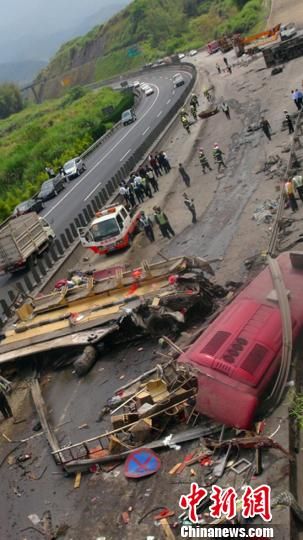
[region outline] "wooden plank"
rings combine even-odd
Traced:
[[[47,419],[47,412],[46,405],[42,396],[41,390],[38,379],[33,379],[30,384],[31,393],[36,410],[42,427],[52,451],[52,454],[57,464],[61,464],[62,460],[64,462],[62,454],[57,452],[60,450],[60,446],[55,434],[55,433]],[[54,451],[57,454],[53,454]]]
[[[172,531],[168,522],[166,518],[160,520],[160,524],[162,528],[164,535],[167,540],[175,540],[176,537],[175,536]]]

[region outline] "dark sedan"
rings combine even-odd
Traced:
[[[35,212],[39,213],[44,207],[43,201],[40,199],[30,199],[28,200],[23,202],[16,206],[14,210],[13,215],[15,217],[31,212]]]
[[[60,175],[58,175],[54,178],[50,179],[46,181],[42,184],[41,189],[38,195],[38,198],[43,200],[44,201],[45,201],[59,195],[57,194],[65,188],[65,177]]]

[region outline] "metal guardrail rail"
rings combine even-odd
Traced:
[[[277,252],[279,234],[283,217],[284,209],[284,181],[281,185],[280,197],[278,209],[273,227],[272,233],[269,242],[267,250],[267,254],[274,258]],[[298,135],[299,131],[302,132],[303,120],[303,116],[302,111],[300,111],[296,120],[295,128],[292,141],[289,158],[285,175],[285,179],[287,179],[295,173],[291,172],[294,167],[294,160],[296,160],[296,156],[295,152],[298,139]]]
[[[163,132],[167,126],[174,118],[190,93],[196,81],[197,73],[195,66],[189,63],[183,63],[177,67],[182,67],[182,70],[188,71],[193,75],[189,85],[185,87],[178,99],[171,109],[163,116],[161,120],[143,141],[139,148],[135,151],[108,181],[99,189],[82,210],[55,240],[49,250],[37,262],[37,266],[33,268],[12,287],[7,290],[0,300],[0,321],[10,316],[16,301],[20,300],[20,297],[30,295],[35,288],[43,283],[48,273],[59,260],[63,261],[70,255],[69,251],[75,244],[78,239],[77,228],[84,227],[94,218],[96,212],[102,208],[117,192],[122,180],[126,178],[132,170],[139,167],[147,153],[151,151],[152,145]],[[85,155],[91,152],[119,128],[116,125],[115,128],[103,136],[85,151]],[[171,64],[168,68],[176,70],[176,65]]]

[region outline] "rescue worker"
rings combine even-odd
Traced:
[[[188,174],[185,170],[182,164],[180,162],[178,170],[183,180],[187,187],[190,187],[190,178]]]
[[[285,192],[287,196],[292,212],[294,212],[298,211],[298,207],[295,196],[294,188],[293,184],[291,180],[287,180],[289,181],[285,182]]]
[[[194,198],[190,199],[186,193],[183,194],[184,199],[184,203],[188,210],[191,212],[192,216],[192,223],[196,223],[197,222],[195,205],[194,204]]]
[[[141,181],[141,177],[137,176],[133,173],[131,176],[134,189],[134,192],[139,204],[144,202],[144,194],[145,196],[144,188]]]
[[[223,60],[226,66],[227,68],[229,64],[228,65],[228,61],[226,57],[223,57]]]
[[[197,110],[195,105],[191,104],[190,107],[191,113],[195,121],[197,120]]]
[[[287,124],[288,129],[290,134],[294,133],[294,128],[292,120],[287,110],[284,110],[285,117]]]
[[[198,98],[196,94],[192,93],[190,103],[190,105],[194,105],[196,109],[199,105],[199,103]]]
[[[262,116],[260,122],[260,127],[263,131],[267,138],[271,141],[271,128],[270,124],[267,119],[266,120],[264,116]]]
[[[216,67],[219,75],[220,73],[221,75],[221,68],[219,64],[217,62]]]
[[[210,102],[212,98],[211,99],[211,95],[208,89],[204,89],[203,93],[205,97],[207,100],[208,101]]]
[[[210,167],[210,166],[207,158],[202,147],[199,150],[199,158],[201,166],[202,166],[203,174],[206,174],[206,169],[208,169],[210,171],[214,170]]]
[[[124,201],[126,205],[129,203],[129,192],[125,183],[121,183],[119,190],[119,194],[124,198]]]
[[[160,207],[156,206],[153,208],[154,212],[154,217],[156,222],[159,226],[162,236],[169,239],[174,236],[175,236],[175,233],[171,226],[169,221],[166,215],[161,209]]]
[[[303,176],[298,175],[293,177],[292,181],[294,189],[297,191],[300,198],[303,203]]]
[[[155,240],[155,238],[153,230],[153,226],[152,222],[148,216],[147,217],[144,211],[142,211],[141,213],[141,217],[139,221],[139,222],[145,233],[150,242],[154,242]]]
[[[228,120],[232,119],[230,117],[230,112],[229,105],[225,102],[223,101],[221,105],[221,108],[222,110],[225,114]]]
[[[183,126],[186,131],[190,134],[190,126],[189,122],[187,118],[183,116],[182,118],[181,116],[181,121]]]
[[[217,143],[215,143],[214,146],[213,153],[214,161],[217,163],[218,167],[218,171],[219,173],[222,167],[226,168],[226,165],[223,159],[223,156],[224,154]]]
[[[141,179],[142,187],[143,185],[145,195],[151,198],[153,197],[150,185],[149,178],[146,176],[142,176]]]
[[[13,414],[7,398],[3,390],[0,387],[0,410],[4,418],[7,419],[13,417]]]

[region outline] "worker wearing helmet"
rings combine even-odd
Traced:
[[[206,169],[208,169],[210,171],[214,170],[210,167],[209,162],[206,156],[203,148],[200,148],[199,151],[199,158],[203,173],[204,174],[206,174]]]
[[[219,143],[214,143],[213,153],[214,161],[217,163],[218,167],[218,171],[219,173],[222,167],[226,168],[226,164],[224,162],[223,157],[224,153],[223,152],[220,148],[218,144]]]

